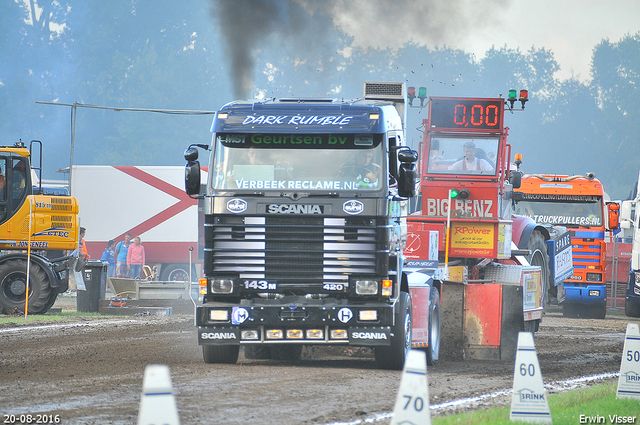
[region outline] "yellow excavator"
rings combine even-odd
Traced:
[[[69,286],[69,278],[77,268],[78,259],[77,252],[79,232],[78,204],[76,198],[64,194],[65,190],[46,189],[42,187],[41,173],[42,169],[42,142],[33,139],[27,149],[21,140],[13,146],[0,146],[0,312],[6,314],[19,312],[24,313],[27,305],[28,314],[42,314],[49,310],[56,300],[59,293],[65,292]],[[32,165],[32,155],[34,147],[39,148],[38,167]]]

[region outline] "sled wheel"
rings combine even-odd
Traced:
[[[538,231],[534,231],[531,236],[527,248],[531,252],[527,259],[532,266],[540,266],[541,268],[542,298],[542,305],[545,309],[549,298],[549,290],[550,286],[549,282],[550,278],[549,259],[547,248],[543,234]]]

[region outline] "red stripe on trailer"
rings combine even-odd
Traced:
[[[117,236],[115,240],[122,240],[128,231],[134,236],[142,234],[157,226],[172,217],[184,211],[190,207],[197,204],[197,200],[191,198],[182,190],[164,181],[133,166],[114,166],[114,168],[139,180],[177,199],[177,203],[164,210],[129,230]]]

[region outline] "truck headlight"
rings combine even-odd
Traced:
[[[640,273],[634,273],[635,285],[639,287],[640,287]]]
[[[602,274],[600,273],[587,273],[586,276],[586,280],[590,282],[601,282],[602,280]]]
[[[355,288],[356,294],[361,295],[376,295],[378,292],[378,282],[374,280],[356,280],[355,284]]]
[[[213,278],[211,281],[211,292],[219,294],[232,294],[234,286],[232,279],[227,279]]]
[[[330,338],[333,339],[348,339],[348,334],[346,329],[332,329],[330,332]]]
[[[377,321],[377,311],[375,310],[360,310],[359,313],[359,321]]]
[[[286,338],[289,339],[303,339],[304,334],[303,330],[297,329],[290,329],[286,330]]]
[[[258,340],[259,338],[259,334],[257,330],[242,330],[241,333],[241,339],[244,340]]]
[[[210,320],[213,321],[222,321],[227,322],[229,319],[229,311],[227,310],[210,310]]]
[[[309,329],[307,330],[306,331],[306,338],[309,339],[324,339],[324,331],[321,329]]]
[[[284,338],[284,334],[283,330],[277,329],[270,329],[265,331],[265,332],[266,339],[282,339]]]

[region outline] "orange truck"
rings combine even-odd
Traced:
[[[605,318],[607,309],[606,280],[606,252],[605,233],[618,229],[618,204],[605,201],[605,192],[602,184],[592,172],[585,175],[528,174],[523,176],[520,188],[514,193],[515,205],[515,213],[531,217],[538,223],[565,226],[570,230],[573,256],[573,274],[564,281],[564,294],[560,293],[558,297],[565,317],[582,317]]]

